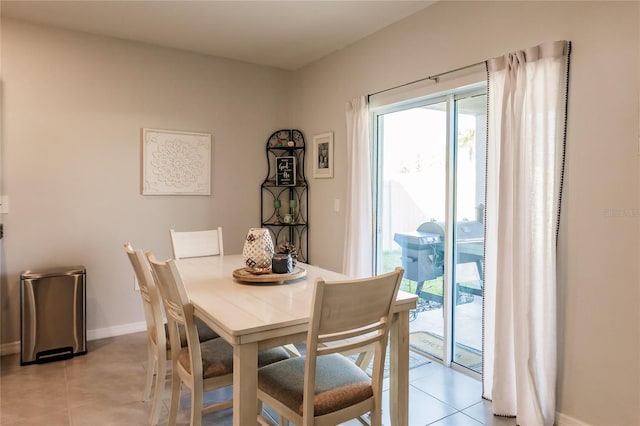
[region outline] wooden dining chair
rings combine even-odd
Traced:
[[[170,237],[173,254],[174,259],[211,256],[224,255],[223,244],[222,227],[216,229],[199,231],[176,231],[173,229],[170,230]]]
[[[194,308],[189,300],[174,259],[164,262],[156,260],[151,252],[146,254],[162,297],[168,321],[171,344],[172,374],[172,394],[168,425],[172,426],[176,425],[181,383],[191,390],[191,426],[200,426],[203,414],[232,407],[232,401],[221,401],[203,408],[203,396],[204,392],[233,384],[233,348],[220,337],[200,343],[195,326]],[[258,356],[258,367],[288,359],[289,355],[282,347],[260,350]],[[179,328],[186,330],[187,344],[186,348],[179,348]],[[260,406],[256,400],[256,409]]]
[[[146,377],[142,400],[149,401],[153,388],[152,406],[149,423],[155,426],[158,422],[161,408],[168,368],[167,363],[170,359],[170,343],[167,325],[164,321],[161,298],[146,257],[140,248],[136,250],[127,242],[124,247],[138,281],[142,300],[147,328],[147,354]],[[196,323],[199,340],[204,341],[219,337],[216,333],[199,319]],[[186,335],[181,333],[180,338],[181,346],[186,346]],[[155,375],[155,387],[153,385]]]
[[[258,372],[258,398],[279,413],[281,425],[290,421],[299,426],[322,425],[336,425],[351,419],[364,420],[361,416],[367,412],[371,413],[371,425],[381,426],[381,400],[385,353],[388,340],[391,310],[394,304],[404,272],[402,268],[397,268],[394,272],[370,278],[342,281],[327,282],[321,279],[316,279],[314,296],[307,338],[307,350],[305,356],[287,360],[260,368]],[[373,370],[371,378],[350,359],[340,353],[374,345]],[[257,420],[263,424],[269,424],[260,414]]]
[[[156,376],[150,419],[150,425],[156,425],[158,422],[167,370],[167,341],[161,307],[161,301],[145,256],[141,250],[134,250],[130,243],[126,243],[124,247],[135,273],[139,286],[142,299],[147,329],[147,354],[146,377],[143,393],[143,402],[150,399],[154,375]]]

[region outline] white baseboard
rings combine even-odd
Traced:
[[[110,327],[92,330],[87,330],[87,339],[88,341],[101,339],[111,337],[135,333],[143,331],[146,331],[147,327],[146,322],[142,320],[142,322],[133,323]]]
[[[555,425],[558,426],[592,426],[587,423],[574,418],[565,414],[557,412],[556,415],[556,420]]]
[[[87,340],[89,341],[123,335],[146,331],[147,328],[145,320],[141,322],[131,323],[113,327],[109,327],[87,331]],[[14,341],[16,342],[7,343],[0,345],[0,356],[15,354],[20,354],[20,341]]]
[[[20,353],[20,341],[15,341],[17,342],[13,342],[0,345],[0,356],[15,354]]]

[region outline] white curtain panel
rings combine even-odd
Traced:
[[[518,425],[554,425],[556,395],[556,245],[564,153],[567,86],[570,42],[558,41],[515,52],[487,61],[489,87],[486,230],[486,256],[484,294],[484,342],[483,397],[492,400],[494,414],[516,416]]]
[[[353,277],[365,277],[373,275],[373,241],[371,153],[369,134],[369,113],[367,97],[361,96],[348,102],[346,107],[347,141],[347,188],[346,221],[343,272],[347,275]]]

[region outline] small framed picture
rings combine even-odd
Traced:
[[[313,163],[313,178],[333,178],[334,159],[333,158],[333,132],[328,133],[325,133],[314,136],[313,141],[313,155],[312,159]]]
[[[284,156],[282,157],[276,157],[276,186],[296,186],[296,162],[294,156]]]

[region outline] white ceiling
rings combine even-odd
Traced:
[[[314,1],[309,0],[287,1],[186,1],[182,0],[164,1],[127,1],[105,0],[56,1],[0,0],[0,13],[5,16],[68,29],[169,47],[291,70],[295,70],[359,40],[434,3],[434,1],[419,0],[409,1],[400,0]]]

